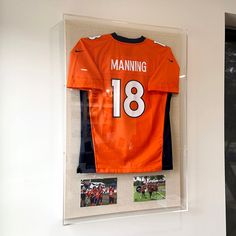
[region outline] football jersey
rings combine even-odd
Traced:
[[[96,171],[98,173],[113,173],[146,172],[162,170],[164,124],[167,98],[168,93],[178,93],[179,89],[179,67],[169,47],[160,44],[150,39],[143,37],[132,39],[123,38],[114,33],[91,38],[82,38],[76,45],[71,52],[67,85],[68,88],[76,88],[88,91],[89,99],[89,107]]]

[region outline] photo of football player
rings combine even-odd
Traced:
[[[103,179],[89,179],[81,180],[81,200],[80,205],[81,207],[98,206],[114,204],[118,203],[117,202],[117,178],[105,178]]]
[[[115,190],[111,185],[109,188],[109,204],[114,204],[115,202]]]
[[[166,194],[165,183],[165,176],[163,175],[155,175],[153,176],[135,176],[133,179],[134,197],[134,201],[137,202],[143,201],[158,200],[165,199]]]

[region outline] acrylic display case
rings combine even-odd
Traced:
[[[187,103],[187,64],[186,60],[187,50],[187,34],[185,30],[181,29],[151,25],[146,25],[110,20],[70,15],[64,15],[63,30],[63,34],[58,34],[63,45],[62,60],[65,66],[65,70],[62,76],[64,80],[65,90],[65,118],[64,123],[65,127],[64,142],[65,146],[64,155],[64,223],[68,224],[92,220],[96,220],[114,217],[118,217],[128,216],[136,214],[148,214],[152,212],[160,212],[183,211],[187,210],[188,203],[187,194]],[[114,33],[127,38],[140,38],[141,35],[170,47],[177,61],[180,68],[179,85],[179,94],[172,94],[170,109],[170,116],[173,165],[173,169],[147,172],[125,173],[81,173],[78,169],[80,154],[84,149],[82,145],[89,150],[94,147],[94,140],[84,134],[88,131],[92,129],[90,123],[85,125],[86,132],[82,131],[82,120],[86,119],[89,106],[87,100],[81,100],[82,90],[66,87],[70,60],[70,53],[78,41],[82,38]],[[98,144],[95,148],[99,148]]]

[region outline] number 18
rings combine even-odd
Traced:
[[[134,80],[130,80],[125,86],[124,90],[126,97],[126,98],[123,105],[125,113],[129,116],[133,118],[134,118],[138,117],[142,115],[145,109],[145,105],[144,101],[142,97],[144,93],[144,89],[141,83],[137,81]],[[113,95],[113,117],[117,118],[121,116],[121,80],[119,79],[112,79]],[[134,109],[136,110],[131,109],[131,102],[136,102],[137,104],[137,109]],[[136,93],[133,93],[132,90],[134,88],[136,89]]]

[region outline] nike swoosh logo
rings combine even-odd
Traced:
[[[75,52],[83,52],[83,50],[75,50]]]
[[[170,59],[169,60],[172,64],[174,61]]]

